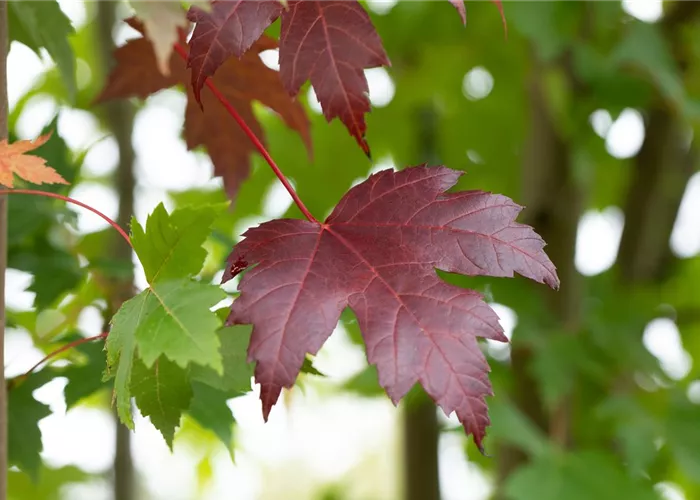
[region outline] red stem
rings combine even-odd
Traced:
[[[294,189],[273,159],[263,144],[223,94],[219,90],[209,77],[204,81],[214,95],[222,104],[228,112],[235,120],[253,144],[269,165],[275,174],[282,183],[296,204],[307,219],[312,222],[318,223],[318,220],[314,217],[303,203]],[[186,61],[188,60],[188,54],[186,50],[180,43],[176,43],[174,47],[178,54]]]
[[[18,378],[19,381],[26,378],[34,372],[34,370],[47,361],[56,356],[70,349],[82,344],[96,340],[106,338],[109,332],[104,332],[98,335],[90,337],[77,339],[48,354],[25,373]]]
[[[133,248],[128,234],[114,221],[98,210],[84,203],[69,197],[53,193],[38,190],[16,189],[11,189],[9,190],[0,190],[0,195],[11,194],[24,194],[35,195],[59,199],[69,203],[71,203],[86,209],[97,215],[103,219],[118,232],[129,245]]]

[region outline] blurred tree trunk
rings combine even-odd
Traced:
[[[657,103],[648,111],[645,126],[645,138],[641,149],[635,160],[624,213],[625,223],[621,240],[618,260],[623,280],[627,283],[658,282],[667,277],[673,258],[669,241],[686,186],[697,166],[698,157],[696,148],[691,141],[691,133],[689,127],[669,104],[659,97]],[[688,63],[687,45],[682,42],[682,27],[700,14],[700,2],[677,2],[665,15],[661,22],[660,27],[681,71],[685,73]]]
[[[0,372],[0,500],[4,500],[7,495],[8,444],[8,416],[6,384],[4,373],[4,360],[5,322],[5,274],[7,267],[7,195],[0,196],[0,359],[2,366]],[[8,138],[8,104],[6,63],[9,47],[7,2],[2,2],[0,6],[0,140]]]
[[[581,278],[575,267],[575,247],[578,222],[581,215],[583,194],[574,175],[570,147],[554,120],[547,99],[543,77],[547,67],[535,61],[528,89],[530,107],[529,130],[522,167],[523,189],[523,204],[528,207],[523,214],[523,222],[533,226],[547,243],[547,253],[556,266],[561,283],[560,291],[555,291],[538,286],[538,293],[543,294],[553,316],[561,326],[560,331],[574,333],[578,330],[581,312]],[[528,346],[523,344],[516,335],[513,340],[511,359],[514,384],[511,393],[513,400],[520,410],[562,447],[570,445],[570,416],[573,401],[566,397],[551,411],[547,410],[538,391],[538,384],[530,372],[532,354]],[[513,446],[504,446],[497,452],[498,470],[496,498],[504,498],[501,488],[508,476],[529,458],[521,451]],[[573,94],[579,90],[570,77],[568,83]]]
[[[419,397],[406,405],[403,415],[404,419],[404,500],[440,500],[440,495],[438,449],[440,432],[437,416],[437,410],[435,404],[421,389]],[[436,113],[432,107],[418,110],[417,115],[419,152],[423,162],[434,164],[438,163],[436,151],[437,121]]]
[[[135,157],[132,142],[134,111],[128,101],[106,103],[104,117],[108,127],[118,144],[119,160],[116,175],[116,188],[119,200],[118,216],[116,222],[123,228],[128,228],[134,209],[134,200],[135,180],[133,171]],[[115,412],[116,425],[114,471],[114,500],[132,500],[135,496],[135,476],[130,446],[131,438],[130,430],[120,422]],[[112,55],[114,48],[112,33],[115,25],[117,2],[98,2],[98,17],[99,43],[103,64],[103,76],[105,79],[111,67]],[[117,311],[121,304],[133,296],[133,275],[115,283],[106,319],[107,327],[109,319]],[[109,246],[114,260],[126,262],[130,269],[133,262],[131,248],[116,240]]]
[[[669,240],[685,188],[697,162],[697,153],[690,143],[687,128],[667,103],[658,102],[647,114],[645,141],[635,160],[625,208],[625,222],[618,259],[623,279],[630,284],[663,279],[672,260]],[[543,68],[535,67],[530,88],[530,112],[529,135],[523,167],[525,216],[548,244],[547,252],[558,269],[562,289],[558,292],[546,291],[551,311],[565,332],[575,333],[580,323],[582,290],[574,259],[577,226],[582,212],[584,197],[574,178],[570,159],[571,153],[549,114],[541,78]],[[532,356],[526,347],[520,345],[516,336],[512,350],[513,396],[521,411],[543,430],[549,430],[551,440],[563,446],[571,445],[570,414],[573,401],[561,401],[557,408],[548,413],[537,390],[537,382],[528,371]],[[700,11],[700,2],[677,2],[663,18],[661,28],[682,70],[686,64],[680,40],[680,24],[688,21]],[[528,457],[516,448],[507,446],[498,452],[498,488],[514,470],[527,461]],[[574,101],[584,90],[569,71],[570,87],[574,93]],[[504,498],[499,488],[495,497]],[[564,58],[562,68],[568,67]]]

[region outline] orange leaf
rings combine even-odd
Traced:
[[[0,184],[9,187],[13,187],[13,174],[17,174],[21,178],[34,184],[69,184],[55,170],[45,164],[46,159],[26,153],[43,145],[50,139],[51,132],[32,141],[28,140],[22,140],[9,144],[7,140],[0,141]]]

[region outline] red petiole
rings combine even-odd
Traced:
[[[207,78],[205,83],[227,111],[231,115],[251,141],[256,148],[266,161],[280,181],[284,186],[300,210],[310,222],[318,223],[318,221],[310,212],[304,204],[288,180],[277,165],[263,144],[231,104],[215,85],[210,78]],[[175,43],[174,47],[177,53],[187,62],[188,57],[187,50],[179,43]]]

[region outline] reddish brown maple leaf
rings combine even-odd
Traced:
[[[206,77],[215,73],[220,65],[232,55],[240,58],[250,45],[275,19],[281,15],[280,58],[280,70],[283,82],[290,95],[296,96],[305,81],[310,80],[327,120],[339,117],[367,154],[369,148],[364,138],[366,130],[364,114],[369,112],[368,85],[363,70],[390,64],[379,37],[366,12],[356,0],[290,0],[286,9],[276,0],[220,0],[212,3],[211,13],[195,8],[190,9],[189,19],[198,23],[191,39],[189,63],[192,68],[192,85],[197,96]]]
[[[170,75],[165,76],[158,69],[152,44],[145,37],[128,41],[115,51],[116,66],[110,75],[107,84],[97,99],[98,102],[119,98],[137,97],[144,98],[163,89],[182,84],[187,88],[188,101],[186,110],[184,135],[188,148],[193,149],[201,145],[206,147],[214,165],[216,175],[223,178],[226,191],[231,198],[235,197],[241,182],[247,178],[250,168],[250,153],[255,150],[251,142],[212,94],[208,92],[201,96],[204,106],[201,110],[192,89],[188,84],[189,78],[185,62],[175,53],[170,58]],[[289,127],[298,131],[311,155],[310,123],[302,106],[287,93],[277,72],[265,66],[258,55],[261,51],[277,48],[277,42],[269,37],[263,36],[256,41],[251,49],[240,59],[232,58],[226,61],[213,79],[217,86],[257,136],[264,142],[264,133],[253,112],[252,101],[256,100],[278,113]],[[143,26],[132,18],[129,23],[143,34]]]
[[[377,366],[380,384],[396,404],[417,381],[448,415],[453,411],[480,447],[489,420],[484,396],[493,394],[488,378],[488,365],[478,346],[477,336],[507,342],[495,313],[477,292],[450,285],[438,278],[435,269],[465,274],[510,277],[517,273],[555,288],[560,284],[554,266],[543,251],[544,241],[528,226],[513,222],[522,208],[506,197],[479,191],[444,193],[456,183],[461,173],[447,168],[418,166],[399,171],[384,170],[348,191],[323,224],[291,219],[270,221],[248,231],[229,257],[229,269],[223,278],[224,283],[246,267],[254,266],[243,277],[239,285],[240,295],[232,304],[228,324],[254,324],[248,352],[249,361],[256,361],[255,378],[260,385],[265,420],[283,388],[292,386],[302,366],[306,352],[316,354],[335,327],[344,308],[348,306],[355,312],[365,343],[369,362]]]
[[[248,0],[222,0],[211,3],[211,10],[207,11],[196,6],[191,7],[188,13],[188,19],[196,24],[190,43],[188,66],[192,68],[192,85],[196,98],[200,100],[200,92],[207,77],[211,76],[232,54],[239,58],[260,38],[264,31],[281,14],[282,4],[277,0],[252,1]]]
[[[54,169],[46,165],[46,160],[38,156],[25,154],[28,152],[38,148],[47,142],[51,136],[51,133],[38,137],[35,141],[25,140],[20,140],[11,144],[5,139],[0,142],[0,184],[9,187],[13,187],[13,175],[15,174],[22,179],[35,184],[69,184]]]

